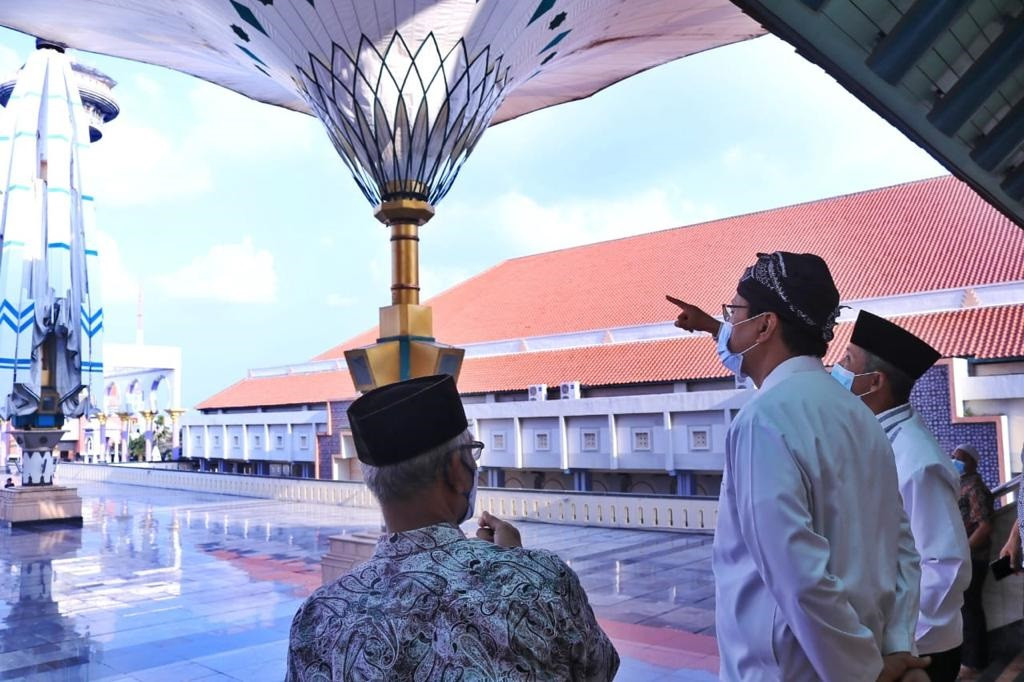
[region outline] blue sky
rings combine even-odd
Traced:
[[[108,342],[134,340],[138,290],[143,290],[146,342],[183,347],[185,403],[190,406],[241,378],[249,368],[301,362],[373,325],[379,306],[389,304],[388,239],[318,122],[311,117],[260,104],[194,78],[160,68],[82,53],[79,58],[113,76],[122,112],[93,152],[93,186],[100,229]],[[770,36],[690,57],[631,78],[586,100],[531,114],[487,131],[422,236],[422,281],[428,297],[507,258],[718,218],[942,174],[943,168],[783,42]],[[0,29],[0,74],[10,73],[21,64],[35,43],[28,37]]]

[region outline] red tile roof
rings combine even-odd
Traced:
[[[277,405],[290,405],[322,403],[350,398],[356,394],[353,384],[347,370],[264,377],[252,377],[243,379],[198,404],[195,409],[210,409],[232,407],[251,407]]]
[[[434,309],[435,336],[444,343],[460,344],[661,322],[674,317],[674,308],[663,299],[669,293],[712,310],[733,297],[734,283],[758,251],[783,250],[818,253],[828,262],[844,301],[1024,279],[1024,232],[957,179],[946,176],[694,225],[506,261],[427,301]],[[374,343],[378,333],[374,328],[318,356],[316,360],[340,358],[344,349]]]
[[[533,383],[555,386],[563,382],[578,381],[587,386],[665,382],[728,377],[728,373],[717,360],[712,341],[707,337],[684,337],[677,339],[616,344],[579,348],[466,359],[459,382],[460,391],[465,394],[522,390]],[[1024,357],[1024,305],[966,309],[922,315],[895,317],[891,319],[936,347],[944,357],[973,356],[980,359]],[[356,395],[347,371],[332,371],[323,373],[243,380],[199,405],[199,409],[309,403],[351,399]],[[847,323],[839,326],[825,361],[830,365],[840,357],[848,341],[853,324]]]
[[[445,343],[461,344],[662,322],[673,319],[676,310],[662,298],[668,292],[712,310],[732,297],[733,283],[759,250],[811,251],[822,255],[830,265],[844,301],[1020,280],[1024,280],[1024,233],[957,179],[942,177],[701,224],[506,261],[432,299],[436,337]],[[725,377],[708,339],[682,338],[467,359],[459,385],[464,393],[521,390],[531,384],[577,381],[593,386]],[[1024,306],[1006,306],[895,319],[936,346],[946,355],[973,355],[983,358],[1024,356]],[[196,406],[200,409],[314,403],[351,398],[356,394],[346,371],[244,379]],[[342,357],[342,350],[374,342],[375,328],[318,356],[316,360]],[[827,360],[833,361],[848,340],[849,325],[841,326]]]

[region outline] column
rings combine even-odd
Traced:
[[[611,456],[610,457],[610,469],[615,470],[619,469],[619,458],[618,437],[616,423],[616,416],[613,414],[608,414],[608,422],[610,437]]]
[[[2,472],[4,475],[4,480],[6,480],[6,476],[9,452],[7,434],[7,421],[0,419],[0,466],[2,466]]]
[[[487,486],[494,488],[503,488],[505,485],[505,471],[502,469],[492,469],[494,468],[486,470],[487,478]]]
[[[180,420],[185,411],[179,408],[171,408],[166,411],[170,417],[171,421],[172,451],[172,459],[175,460],[181,459],[182,453],[182,446],[180,438]]]
[[[109,462],[109,455],[106,431],[107,414],[103,412],[97,413],[97,419],[99,423],[99,437],[100,452],[98,460],[101,463],[105,463]]]
[[[573,470],[573,477],[574,491],[579,492],[590,492],[592,489],[592,473],[588,470]]]
[[[118,461],[123,463],[128,461],[128,457],[129,443],[131,435],[131,425],[132,413],[128,412],[118,413],[121,423],[121,433],[122,437],[119,457]]]
[[[696,494],[696,482],[694,472],[679,472],[675,474],[676,492],[676,496],[692,496]]]
[[[153,461],[154,429],[154,420],[156,413],[149,410],[145,410],[140,413],[144,420],[145,428],[145,454],[144,458],[146,462]]]

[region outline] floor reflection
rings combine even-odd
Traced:
[[[80,528],[0,529],[0,680],[244,680],[248,682],[283,679],[289,626],[297,606],[320,581],[320,559],[327,549],[330,534],[379,527],[379,514],[373,511],[107,484],[82,484],[84,526]],[[701,634],[713,626],[708,537],[523,523],[523,538],[529,546],[552,549],[571,562],[587,589],[598,616],[612,628],[625,661],[623,679],[653,679],[650,675],[684,668],[675,652],[685,646],[701,653],[684,663],[694,669],[713,670],[713,641]],[[667,629],[696,640],[658,642]]]

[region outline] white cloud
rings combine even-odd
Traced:
[[[331,149],[331,145],[321,123],[316,118],[279,107],[257,102],[227,89],[200,81],[186,98],[192,113],[193,126],[187,127],[190,144],[202,149],[204,154],[236,160],[258,160],[265,163],[274,158],[306,155],[319,144]]]
[[[120,303],[133,302],[137,300],[140,284],[137,275],[129,271],[122,258],[117,241],[110,234],[98,229],[95,234],[98,247],[100,273],[101,277],[102,297],[105,302]]]
[[[421,291],[421,300],[425,300],[436,295],[468,278],[470,274],[467,270],[459,267],[433,266],[424,265],[421,263],[420,275]]]
[[[196,156],[188,147],[182,147],[169,136],[155,128],[133,125],[125,121],[115,121],[105,127],[103,140],[90,149],[92,191],[101,205],[139,206],[196,196],[213,189],[213,178],[209,164],[200,156]]]
[[[234,303],[274,303],[277,299],[277,276],[275,271],[273,254],[269,250],[256,248],[249,236],[240,243],[214,245],[204,254],[197,257],[190,263],[168,275],[157,277],[157,283],[168,297],[188,299],[201,299]]]
[[[496,218],[497,226],[503,235],[528,253],[551,250],[624,237],[706,220],[717,217],[718,211],[714,206],[698,203],[679,197],[665,189],[655,188],[631,195],[618,197],[574,198],[556,203],[542,204],[530,197],[518,192],[510,192],[498,197],[494,204],[472,211]]]
[[[348,296],[338,293],[331,293],[325,298],[325,303],[328,307],[345,308],[350,307],[359,301],[357,298],[352,296]]]
[[[0,45],[0,78],[7,80],[7,78],[13,76],[21,66],[23,62],[16,51],[6,46]]]
[[[101,203],[123,206],[139,206],[197,197],[215,189],[215,177],[229,173],[230,164],[266,163],[287,158],[305,158],[319,152],[329,159],[333,151],[319,121],[308,116],[257,102],[220,87],[200,81],[184,95],[175,94],[173,117],[162,115],[151,117],[152,104],[169,98],[159,81],[144,75],[136,75],[113,90],[122,103],[122,115],[105,126],[103,140],[94,148],[90,157],[95,194]],[[0,66],[4,56],[0,51]]]

